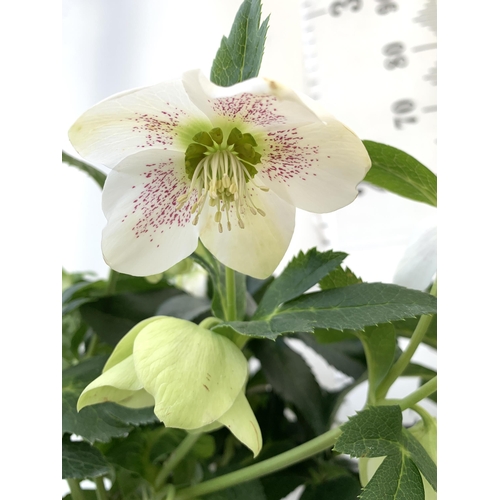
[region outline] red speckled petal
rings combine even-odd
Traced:
[[[113,167],[124,158],[141,150],[154,149],[180,151],[184,151],[199,126],[209,130],[212,126],[205,115],[191,102],[180,80],[176,80],[119,94],[103,101],[88,110],[74,123],[69,132],[71,142],[80,155],[87,160],[101,163],[109,167]]]
[[[253,215],[247,208],[243,216],[245,228],[239,228],[233,208],[229,217],[232,228],[231,232],[227,230],[227,223],[225,213],[221,222],[223,226],[223,232],[219,233],[217,224],[214,220],[215,209],[205,207],[200,218],[200,239],[210,252],[223,264],[241,273],[260,279],[264,279],[271,275],[281,261],[289,245],[294,230],[295,220],[295,208],[282,200],[272,192],[265,193],[255,188],[248,188],[255,206],[267,213],[264,217],[259,214]]]
[[[184,171],[184,154],[159,150],[148,150],[129,156],[113,169],[107,178],[103,193],[103,209],[108,222],[103,231],[102,249],[105,260],[112,269],[127,274],[138,276],[145,276],[163,272],[193,252],[197,247],[198,231],[191,223],[190,208],[197,198],[194,193],[181,210],[176,210],[176,201],[179,196],[187,192],[188,186]]]
[[[254,134],[269,127],[282,126],[291,123],[312,123],[320,121],[317,116],[302,100],[294,91],[273,81],[262,78],[254,78],[229,87],[220,87],[212,83],[197,69],[183,74],[183,82],[190,99],[206,114],[215,125],[223,127],[225,123],[229,122],[241,127],[241,131]]]
[[[359,138],[341,123],[328,115],[328,122],[279,128],[267,132],[261,160],[262,164],[258,177],[262,182],[284,200],[298,208],[315,213],[328,213],[348,205],[355,199],[358,193],[356,186],[363,179],[371,164],[370,159],[363,144]]]

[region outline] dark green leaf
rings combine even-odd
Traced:
[[[365,373],[367,367],[365,358],[363,348],[359,340],[355,338],[327,344],[317,342],[315,335],[307,333],[300,333],[295,336],[301,340],[325,359],[329,365],[333,367],[347,375],[356,379]]]
[[[63,479],[71,478],[80,479],[98,477],[112,472],[112,468],[102,455],[101,452],[88,443],[84,442],[74,442],[67,440],[63,440],[62,447],[62,471]]]
[[[250,347],[261,363],[261,367],[266,376],[268,382],[276,393],[287,402],[292,403],[308,423],[316,434],[320,434],[326,431],[328,426],[328,416],[325,410],[325,393],[318,384],[310,368],[301,356],[287,346],[281,338],[274,343],[268,342],[253,342]]]
[[[342,476],[330,481],[317,485],[308,485],[301,496],[299,500],[357,500],[358,496],[361,492],[361,488],[358,480],[351,476]]]
[[[262,318],[272,313],[282,304],[298,297],[311,288],[334,269],[338,267],[348,254],[340,252],[326,251],[328,252],[320,252],[315,248],[313,248],[306,253],[301,252],[295,257],[290,262],[280,276],[275,279],[267,289],[260,303],[254,316],[254,319]]]
[[[261,482],[263,486],[266,500],[281,500],[303,483],[305,479],[292,472],[294,471],[288,469],[271,475],[261,478]]]
[[[432,295],[391,284],[373,283],[360,283],[341,288],[306,294],[281,306],[278,310],[259,320],[244,322],[225,322],[213,327],[215,331],[233,330],[244,335],[274,339],[285,333],[313,332],[315,328],[328,328],[342,330],[361,330],[366,327],[423,314],[436,313],[436,299]]]
[[[203,500],[267,500],[261,483],[259,480],[253,480],[224,490],[207,495],[202,497]]]
[[[91,442],[97,441],[108,442],[114,437],[125,437],[136,425],[158,422],[151,408],[131,409],[112,403],[104,403],[83,408],[79,413],[76,409],[76,403],[83,389],[93,380],[101,374],[106,358],[102,356],[96,356],[63,371],[62,378],[62,415],[63,433],[76,434]]]
[[[423,202],[433,206],[437,206],[437,179],[435,174],[414,158],[403,151],[387,145],[371,141],[363,141],[372,161],[372,166],[365,177],[365,181],[404,197],[417,201]]]
[[[164,302],[173,297],[184,293],[174,287],[164,287],[155,290],[133,293],[123,293],[107,297],[102,297],[90,303],[84,304],[80,309],[83,319],[103,341],[113,346],[117,344],[119,340],[139,322],[157,314],[157,310]]]
[[[115,466],[115,474],[116,478],[108,494],[110,499],[117,500],[144,500],[144,498],[152,498],[154,494],[154,487],[141,476],[118,466]]]
[[[402,454],[395,454],[386,457],[364,490],[359,500],[425,500],[425,493],[423,483],[418,469],[411,459]]]
[[[437,470],[436,465],[432,460],[427,452],[415,437],[407,430],[403,428],[402,433],[403,433],[404,445],[410,456],[413,461],[432,487],[436,490],[437,488]]]
[[[329,273],[329,274],[319,281],[319,285],[322,290],[345,287],[351,285],[362,282],[363,281],[359,278],[347,267],[344,269],[341,267],[337,267]]]
[[[162,303],[158,308],[156,314],[158,315],[174,317],[191,321],[206,312],[210,310],[210,301],[205,298],[195,297],[188,295],[178,295]]]
[[[360,498],[364,500],[392,499],[403,500],[407,499],[418,500],[424,500],[424,488],[419,470],[434,488],[436,487],[436,466],[425,450],[411,434],[402,427],[402,414],[399,406],[369,407],[359,413],[342,426],[342,433],[335,446],[336,451],[349,454],[356,457],[386,457],[364,490]]]
[[[230,32],[229,37],[224,36],[213,63],[210,78],[212,82],[220,86],[227,87],[257,76],[259,72],[264,50],[264,46],[268,25],[268,17],[260,26],[261,12],[261,0],[244,0],[237,13]]]
[[[168,430],[162,426],[152,429],[147,428],[135,429],[125,438],[117,439],[113,439],[110,444],[102,446],[104,455],[109,462],[131,472],[138,474],[152,485],[160,469],[150,458],[150,452],[153,445],[161,435]]]
[[[106,175],[102,172],[91,165],[83,161],[77,159],[68,154],[63,151],[62,154],[62,162],[63,162],[75,167],[89,175],[100,187],[102,189],[104,185],[106,179]]]

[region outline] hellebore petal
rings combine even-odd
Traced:
[[[226,426],[236,438],[248,447],[256,458],[262,447],[262,437],[260,428],[243,390],[239,394],[234,403],[228,411],[217,420]]]
[[[187,321],[175,318],[164,317],[148,325],[139,332],[134,343],[133,357],[137,376],[145,388],[155,399],[155,414],[166,426],[187,429],[196,429],[216,421],[231,408],[246,382],[247,376],[247,361],[243,354],[231,341],[224,337]]]
[[[190,126],[211,128],[210,123],[202,112],[190,100],[180,80],[175,80],[127,92],[123,92],[102,101],[85,112],[72,126],[69,131],[69,139],[78,153],[89,161],[101,163],[109,167],[113,167],[124,158],[141,150],[152,149],[184,151],[183,140],[190,140]],[[188,137],[182,138],[183,131],[188,132]]]
[[[103,233],[103,254],[112,268],[127,274],[146,276],[164,271],[192,253],[199,237],[221,262],[239,272],[258,278],[265,278],[274,271],[287,250],[293,232],[296,207],[316,213],[332,212],[351,203],[357,196],[357,186],[370,167],[370,159],[362,142],[356,135],[313,101],[272,80],[254,78],[230,87],[217,87],[196,70],[185,73],[182,79],[117,95],[96,105],[81,116],[70,130],[70,141],[84,158],[102,163],[114,169],[108,177],[103,194],[103,207],[108,223]]]
[[[142,321],[136,325],[121,339],[115,347],[112,353],[108,359],[103,369],[103,373],[119,363],[130,357],[132,355],[134,342],[137,336],[143,328],[152,323],[161,319],[161,316],[155,316]]]
[[[210,214],[203,214],[200,223],[200,239],[208,250],[223,264],[233,269],[240,269],[245,268],[245,273],[259,279],[265,279],[276,269],[288,247],[294,230],[295,222],[295,211],[294,207],[285,202],[273,193],[263,193],[259,190],[255,189],[249,193],[255,203],[266,215],[246,218],[242,229],[238,224],[234,224],[231,231],[218,232],[216,223]]]
[[[207,433],[221,428],[223,425],[227,427],[235,437],[252,451],[255,458],[262,449],[262,437],[259,425],[245,395],[244,390],[242,390],[229,410],[216,421],[200,428],[188,431],[197,433],[202,432]]]
[[[78,399],[77,410],[79,411],[86,406],[106,402],[114,402],[126,406],[134,408],[154,405],[154,399],[143,388],[142,384],[137,377],[134,367],[133,357],[129,356],[124,360],[113,366],[92,382],[86,387]]]
[[[137,276],[145,276],[163,272],[190,255],[196,249],[198,242],[198,229],[190,223],[191,217],[191,209],[195,197],[187,202],[181,210],[177,210],[177,198],[187,192],[189,186],[186,181],[183,167],[184,157],[183,153],[155,150],[147,150],[129,156],[119,163],[109,174],[103,190],[103,210],[108,222],[103,231],[102,249],[104,258],[110,267],[120,272]]]

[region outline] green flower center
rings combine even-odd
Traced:
[[[181,209],[190,197],[193,191],[197,191],[197,200],[191,208],[191,213],[195,215],[192,222],[195,226],[199,222],[199,217],[206,203],[215,210],[214,219],[218,226],[219,233],[223,232],[222,218],[225,213],[227,231],[231,229],[230,216],[235,216],[240,229],[245,227],[243,216],[247,210],[253,215],[266,216],[265,212],[255,205],[247,187],[250,185],[265,192],[269,191],[267,187],[259,185],[253,180],[257,172],[256,165],[260,163],[261,155],[255,150],[257,143],[251,134],[242,134],[237,128],[233,128],[229,134],[225,143],[223,131],[219,128],[214,128],[208,132],[204,131],[197,133],[193,138],[193,142],[187,148],[185,154],[185,165],[186,173],[191,182],[188,192],[177,199],[177,209]]]

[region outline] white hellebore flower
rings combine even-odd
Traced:
[[[86,387],[80,396],[77,405],[78,412],[86,406],[109,401],[133,408],[152,406],[157,417],[168,427],[182,428],[192,432],[208,432],[224,425],[257,456],[263,444],[259,425],[245,395],[245,390],[248,374],[248,365],[245,357],[235,345],[225,337],[185,320],[168,317],[157,316],[140,322],[120,340],[103,369],[103,373]]]
[[[116,271],[139,276],[152,275],[164,271],[192,253],[197,248],[198,238],[217,259],[230,268],[257,278],[265,278],[274,271],[287,250],[293,233],[296,207],[316,214],[331,212],[350,204],[357,196],[357,184],[363,179],[371,164],[361,139],[308,98],[270,80],[256,78],[225,88],[214,85],[195,69],[184,74],[181,79],[116,95],[96,105],[83,114],[70,129],[69,136],[73,145],[83,158],[112,168],[103,190],[103,209],[108,222],[103,232],[102,250],[106,261]]]

